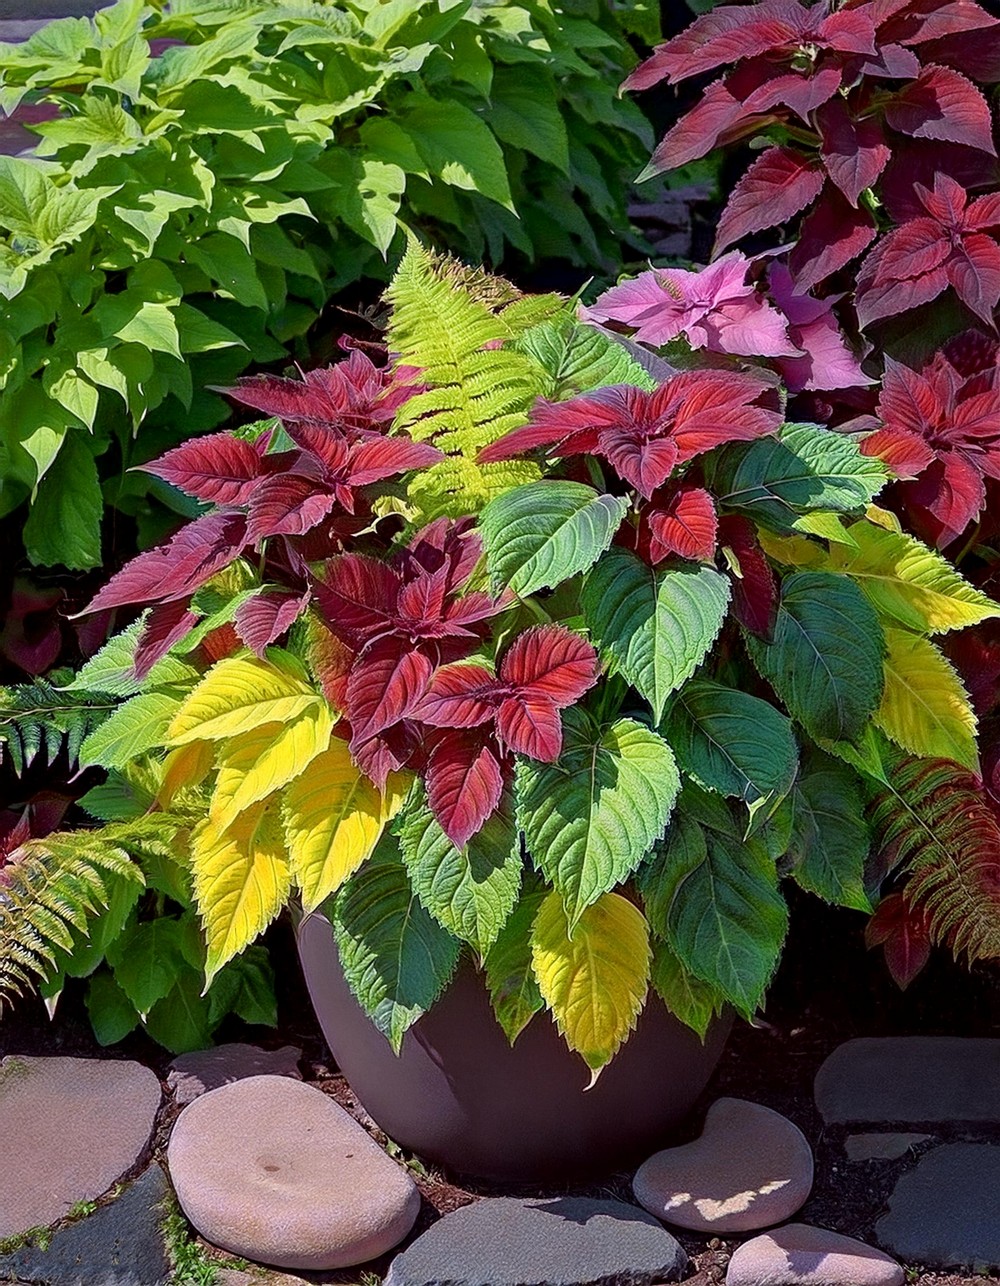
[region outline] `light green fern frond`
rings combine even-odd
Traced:
[[[171,814],[155,813],[95,830],[60,832],[22,844],[0,870],[0,1007],[46,979],[54,967],[58,951],[71,952],[88,930],[88,922],[108,906],[111,883],[116,876],[144,886],[141,864],[148,858],[167,855],[175,847],[182,822]]]
[[[526,421],[532,403],[545,386],[545,376],[533,357],[506,344],[532,327],[563,312],[566,304],[556,295],[526,296],[502,279],[430,252],[412,240],[386,295],[393,308],[388,334],[389,347],[404,364],[419,367],[426,389],[409,400],[401,409],[395,425],[420,441],[430,440],[451,458],[415,476],[408,489],[408,498],[418,520],[479,512],[495,495],[541,476],[535,464],[517,461],[479,466],[475,458],[483,448]]]

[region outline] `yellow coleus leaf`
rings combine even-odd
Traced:
[[[821,544],[804,536],[778,536],[761,528],[758,532],[758,538],[765,553],[781,565],[799,568],[820,568],[828,563],[828,554]]]
[[[216,664],[186,699],[168,727],[168,739],[172,745],[181,745],[194,740],[219,740],[251,732],[266,723],[289,723],[322,702],[322,697],[290,670],[255,656],[225,658]]]
[[[407,774],[390,774],[384,797],[355,765],[345,742],[334,737],[326,750],[311,761],[306,771],[291,782],[285,792],[283,812],[286,841],[294,878],[300,888],[304,910],[313,911],[369,858],[387,822],[399,810],[410,785]]]
[[[952,760],[976,772],[979,764],[976,740],[977,720],[959,676],[937,647],[927,639],[900,629],[886,628],[887,655],[884,660],[885,686],[881,705],[874,718],[878,727],[903,748],[918,756]]]
[[[232,827],[222,832],[210,818],[197,827],[192,836],[191,859],[195,899],[207,940],[206,980],[208,985],[221,967],[252,943],[283,908],[291,888],[290,870],[280,820],[278,801],[273,798],[242,813]]]
[[[619,894],[607,892],[583,911],[570,937],[568,921],[560,895],[553,891],[543,902],[532,929],[532,965],[543,997],[569,1047],[580,1054],[595,1074],[609,1061],[632,1030],[647,994],[652,956],[648,924],[636,907]]]
[[[215,760],[215,745],[206,741],[192,741],[169,752],[163,763],[157,800],[162,807],[167,808],[181,790],[196,789],[214,768]]]
[[[329,743],[333,725],[333,716],[325,702],[319,702],[288,724],[268,723],[244,733],[225,742],[220,756],[217,783],[210,807],[210,816],[220,830],[229,826],[241,812],[283,787],[301,774],[314,759],[325,751]]]

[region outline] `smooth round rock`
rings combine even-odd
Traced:
[[[639,1168],[632,1183],[636,1199],[655,1216],[683,1228],[710,1233],[743,1232],[766,1228],[790,1218],[808,1199],[814,1172],[812,1151],[803,1134],[791,1121],[766,1106],[732,1098],[721,1098],[709,1108],[701,1136],[693,1142],[656,1153]]]
[[[9,1056],[0,1062],[0,1239],[15,1236],[34,1227],[46,1226],[63,1217],[77,1203],[99,1197],[135,1165],[150,1140],[161,1098],[161,1086],[154,1072],[136,1062],[58,1057]]]
[[[327,1270],[361,1264],[390,1250],[410,1232],[420,1207],[420,1195],[413,1181],[336,1102],[313,1087],[285,1077],[257,1075],[209,1091],[184,1109],[175,1126],[168,1146],[168,1165],[178,1200],[188,1219],[208,1241],[234,1254],[277,1267],[307,1270]]]
[[[904,1272],[900,1265],[883,1253],[861,1242],[833,1232],[797,1223],[787,1225],[757,1237],[738,1247],[731,1258],[726,1278],[726,1286],[903,1286]]]

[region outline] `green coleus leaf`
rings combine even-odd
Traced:
[[[123,697],[137,695],[143,688],[150,689],[166,684],[194,682],[199,673],[194,667],[176,657],[169,655],[157,662],[143,680],[136,679],[134,671],[135,652],[146,619],[145,615],[111,638],[81,668],[65,690],[101,692]]]
[[[849,766],[821,753],[813,752],[808,758],[805,772],[796,783],[790,798],[792,813],[792,829],[789,855],[792,860],[791,875],[800,886],[831,903],[870,912],[871,905],[864,887],[864,866],[869,853],[870,837],[864,814],[864,801],[858,776]]]
[[[543,999],[533,970],[531,934],[533,923],[549,891],[532,876],[532,884],[520,897],[485,959],[486,978],[494,1013],[512,1045],[535,1014],[543,1008]]]
[[[429,914],[416,896],[398,852],[395,836],[385,836],[372,856],[340,891],[333,907],[333,926],[345,977],[361,1006],[398,1054],[406,1030],[434,1003],[453,975],[458,962],[460,943]]]
[[[712,1020],[721,1012],[726,998],[711,984],[695,976],[687,969],[673,950],[663,941],[655,941],[651,971],[651,984],[670,1012],[695,1031],[703,1041]]]
[[[587,907],[630,876],[667,824],[679,789],[679,777],[672,751],[662,737],[638,722],[624,717],[600,729],[578,708],[564,713],[564,746],[558,762],[547,764],[520,758],[516,771],[517,818],[536,866],[561,894],[572,929]]]
[[[396,122],[409,134],[431,173],[445,183],[461,189],[477,192],[513,211],[504,154],[494,134],[481,118],[456,100],[441,101],[424,94],[414,93],[405,100],[396,116]]]
[[[174,1054],[203,1049],[210,1045],[213,1027],[209,998],[202,994],[203,976],[188,967],[183,967],[178,973],[171,989],[165,997],[157,1002],[145,1017],[144,1026],[151,1037]]]
[[[62,565],[73,570],[83,570],[98,566],[101,560],[101,525],[103,498],[94,457],[83,432],[70,431],[67,435],[58,454],[43,477],[23,531],[26,550],[33,563],[45,566]]]
[[[788,909],[779,891],[776,867],[762,844],[743,842],[718,830],[703,828],[680,812],[665,839],[638,877],[645,897],[648,889],[655,888],[656,921],[648,899],[646,911],[686,970],[706,982],[749,1020],[761,1002],[776,965],[787,929]]]
[[[137,757],[164,744],[168,726],[181,705],[181,698],[161,691],[153,691],[130,698],[116,712],[85,739],[80,749],[79,762],[81,767],[98,766],[106,768],[123,768]]]
[[[509,587],[523,598],[543,588],[552,588],[575,575],[588,570],[608,548],[627,511],[627,500],[609,495],[601,495],[592,488],[577,482],[545,480],[513,488],[489,503],[483,511],[480,522],[489,573],[494,590]]]
[[[752,695],[705,680],[695,679],[688,682],[671,702],[662,730],[675,753],[682,770],[710,789],[745,801],[752,809],[786,794],[794,782],[799,754],[790,721],[771,704]]]
[[[581,393],[616,384],[628,384],[648,390],[655,388],[655,382],[622,345],[596,326],[581,324],[569,317],[535,326],[517,341],[516,347],[535,359],[543,369],[549,382],[544,394],[551,400],[560,401]]]
[[[509,800],[490,816],[480,831],[471,838],[463,850],[457,849],[439,825],[422,794],[416,805],[410,804],[397,831],[402,856],[413,888],[422,904],[441,925],[485,955],[496,940],[518,897],[522,868],[519,839]]]
[[[108,948],[107,957],[114,971],[115,980],[141,1015],[147,1014],[157,1002],[167,996],[173,988],[178,972],[184,968],[180,945],[180,927],[178,921],[162,917],[147,921],[135,923]]]
[[[668,696],[690,678],[702,661],[721,629],[729,602],[729,579],[709,566],[677,565],[654,570],[626,549],[611,549],[588,575],[581,598],[584,617],[595,643],[612,665],[647,699],[658,722],[662,719]]]
[[[885,467],[879,459],[862,455],[857,443],[850,437],[809,424],[783,426],[778,435],[724,448],[715,458],[710,475],[710,487],[722,506],[747,511],[755,520],[780,531],[792,529],[798,516],[814,511],[850,512],[864,510],[888,479]]]
[[[85,1002],[92,1029],[99,1044],[107,1046],[117,1043],[134,1030],[141,1019],[136,1008],[108,970],[101,970],[90,977],[88,984]]]
[[[794,718],[817,740],[855,741],[861,734],[867,721],[879,706],[884,686],[883,666],[884,640],[876,613],[860,589],[844,576],[826,572],[801,572],[785,578],[773,639],[769,644],[747,635],[747,644],[757,668],[774,688]]]

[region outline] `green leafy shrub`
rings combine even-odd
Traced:
[[[81,569],[101,562],[101,512],[106,501],[137,517],[146,540],[159,534],[144,481],[125,471],[228,414],[208,385],[229,383],[247,366],[304,354],[303,337],[333,295],[365,276],[383,278],[408,225],[471,259],[545,258],[607,268],[624,227],[623,194],[649,142],[642,113],[616,97],[615,86],[632,61],[625,28],[655,39],[654,5],[608,6],[601,0],[437,4],[434,0],[354,0],[344,6],[265,0],[176,0],[122,0],[94,17],[54,21],[21,45],[0,45],[0,108],[8,112],[23,102],[53,105],[54,117],[38,126],[38,158],[0,158],[0,514],[32,500],[24,537],[32,562]],[[159,499],[177,508],[177,492],[153,487]]]

